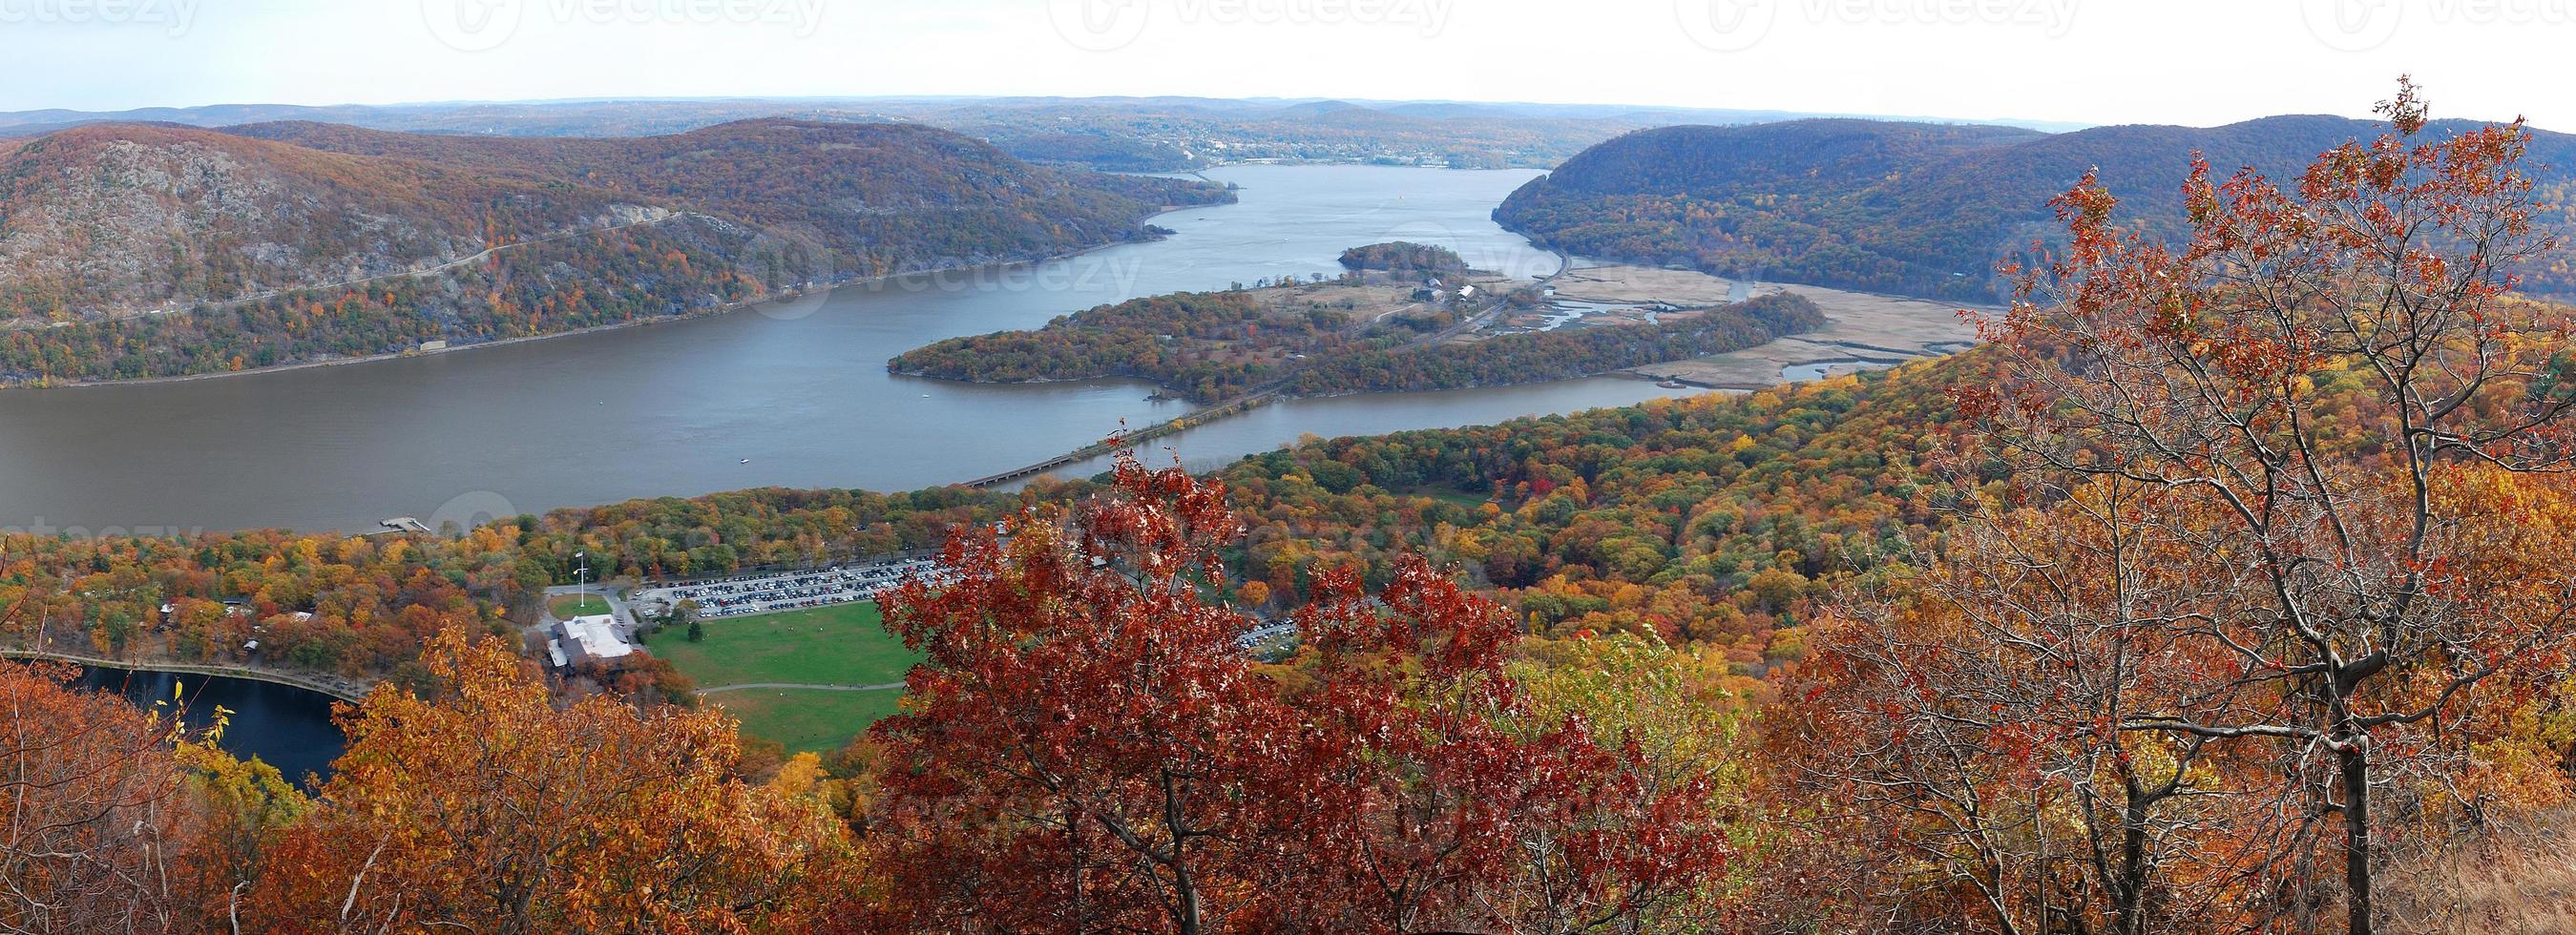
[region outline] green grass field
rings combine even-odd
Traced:
[[[703,687],[763,682],[856,685],[897,682],[920,658],[883,629],[876,603],[864,603],[704,621],[705,640],[694,644],[685,639],[685,627],[665,628],[648,639],[647,646],[655,655],[668,660]]]
[[[752,683],[871,685],[899,682],[920,657],[883,629],[877,605],[866,603],[703,621],[705,640],[693,644],[685,639],[685,628],[667,628],[648,638],[646,647],[705,688]],[[748,689],[706,696],[741,719],[746,734],[778,741],[793,751],[837,749],[873,721],[895,711],[900,689],[859,692],[781,689]]]
[[[557,619],[568,619],[578,616],[609,614],[613,609],[604,599],[596,596],[564,595],[551,598],[548,603],[548,609]]]
[[[896,711],[902,692],[895,690],[844,692],[804,689],[750,689],[706,696],[740,721],[744,734],[778,742],[791,754],[808,751],[828,754],[843,747],[870,724]]]

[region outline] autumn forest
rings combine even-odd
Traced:
[[[1949,275],[2024,215],[1749,191],[1758,184],[1827,188],[1836,179],[1719,173],[1749,190],[1650,191],[1664,175],[1762,154],[1787,125],[1654,131],[1601,144],[1512,197],[1498,215],[1555,246],[1924,295],[2005,294],[1970,351],[1866,373],[1475,426],[1308,440],[1195,473],[1148,449],[1091,478],[1040,478],[1015,491],[766,488],[553,510],[464,528],[361,536],[270,531],[90,538],[0,533],[0,643],[85,658],[261,669],[345,689],[346,753],[314,784],[224,752],[221,732],[79,687],[63,662],[0,664],[0,929],[121,932],[2016,933],[2554,931],[2576,922],[2567,844],[2576,821],[2576,316],[2551,298],[2565,271],[2548,138],[2522,125],[2442,121],[2402,82],[2363,134],[2233,166],[2161,139],[2115,184],[2099,171],[2023,205],[2047,227],[1962,284]],[[777,120],[657,141],[483,140],[274,124],[170,146],[295,156],[307,169],[414,173],[418,200],[463,163],[534,231],[612,203],[665,199],[698,217],[767,217],[814,238],[804,261],[874,273],[1120,239],[1151,205],[1226,196],[1210,185],[1057,176],[945,131],[831,129]],[[987,383],[1134,376],[1192,400],[1497,386],[1752,348],[1829,325],[1815,301],[1782,291],[1632,325],[1441,340],[1505,294],[1474,301],[1456,253],[1400,242],[1353,248],[1343,277],[1141,298],[894,356],[897,372]],[[235,300],[262,272],[196,255],[184,314],[104,317],[0,337],[0,372],[20,381],[186,373],[615,321],[804,283],[803,271],[755,284],[727,262],[729,225],[696,220],[587,232],[495,256],[462,306],[453,281],[411,280]],[[897,711],[826,754],[752,738],[686,674],[649,654],[546,671],[523,634],[555,584],[679,579],[934,552],[955,578],[909,580],[881,598],[886,630],[915,654]],[[953,180],[895,167],[850,185],[981,203],[934,231],[871,213],[805,216],[760,180],[816,172],[815,134],[908,156],[955,149],[1001,175]],[[1794,138],[1846,152],[1852,179],[2008,164],[2031,130],[1835,125]],[[745,153],[741,176],[658,190],[649,168],[717,143]],[[0,278],[8,312],[42,317],[101,278]],[[1404,292],[1405,315],[1367,319],[1332,297],[1368,287]],[[1247,652],[1245,634],[1293,628],[1293,646]]]

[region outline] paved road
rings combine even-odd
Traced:
[[[702,695],[743,690],[762,689],[784,689],[841,691],[845,692],[899,690],[906,686],[902,681],[882,684],[856,686],[806,683],[748,683],[696,689],[696,693]]]

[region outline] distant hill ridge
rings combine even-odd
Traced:
[[[2251,166],[2288,185],[2315,155],[2347,140],[2374,138],[2384,125],[2329,115],[2274,116],[2219,127],[2113,126],[2053,134],[2003,127],[1834,119],[1737,126],[1688,126],[1640,130],[1595,146],[1512,194],[1495,214],[1498,221],[1548,246],[1591,257],[1694,267],[1722,274],[1963,301],[1991,301],[2001,293],[1994,266],[2054,229],[2047,200],[2074,184],[2089,166],[2121,201],[2121,217],[2161,236],[2179,232],[2182,184],[2196,149],[2221,173]],[[2548,200],[2563,205],[2576,180],[2576,136],[2535,130],[2529,160]],[[2548,292],[2576,291],[2564,266],[2530,271],[2526,287]],[[2426,132],[2436,138],[2484,124],[2455,120],[2435,122]]]
[[[0,147],[0,383],[184,375],[397,351],[428,340],[464,344],[670,315],[852,277],[1046,257],[1150,235],[1140,221],[1165,206],[1230,200],[1229,192],[1201,182],[1036,168],[976,139],[928,127],[757,119],[664,136],[566,139],[426,136],[304,122],[257,124],[220,131],[164,124],[92,124]]]
[[[472,166],[513,179],[594,188],[625,198],[818,237],[847,253],[863,273],[878,274],[973,262],[1031,259],[1131,237],[1141,216],[1161,206],[1224,199],[1213,186],[1163,179],[1035,168],[982,141],[944,130],[905,124],[827,123],[765,117],[659,136],[530,138],[412,134],[307,122],[268,123],[229,128],[227,132],[332,152]]]

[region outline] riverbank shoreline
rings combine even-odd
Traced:
[[[89,529],[374,531],[385,516],[464,519],[763,488],[931,490],[1072,452],[1121,427],[1145,427],[1202,407],[1138,401],[1158,390],[1145,380],[1004,387],[889,375],[883,361],[894,352],[964,334],[1033,329],[1071,310],[1175,292],[1222,290],[1289,272],[1330,274],[1343,250],[1420,230],[1441,231],[1483,267],[1537,277],[1566,264],[1491,225],[1490,206],[1533,173],[1325,167],[1239,167],[1206,175],[1241,185],[1240,204],[1161,215],[1151,222],[1178,235],[1040,267],[910,278],[757,308],[758,315],[480,355],[226,383],[139,387],[131,392],[1,394],[0,497],[16,526],[78,524]],[[1454,394],[1438,405],[1396,399],[1392,423],[1371,423],[1366,403],[1327,408],[1324,425],[1250,429],[1235,454],[1273,450],[1309,429],[1327,436],[1490,422],[1500,418],[1631,402],[1630,393],[1573,380],[1561,405],[1546,391]],[[137,437],[154,453],[185,452],[185,457],[137,456]],[[84,636],[61,647],[94,652]],[[222,652],[218,661],[268,663]],[[1456,405],[1457,418],[1429,411]]]
[[[166,663],[111,659],[56,651],[19,648],[0,648],[0,658],[52,661],[133,672],[154,672],[225,677],[264,682],[310,691],[350,703],[361,701],[373,685],[340,679],[325,679],[317,676],[229,666],[171,662]]]
[[[1070,252],[1023,260],[957,264],[872,276],[853,277],[804,289],[669,315],[596,325],[563,331],[495,339],[425,351],[414,348],[368,355],[303,361],[231,371],[107,380],[83,380],[51,384],[0,383],[0,392],[90,389],[175,384],[227,378],[256,376],[444,355],[474,350],[718,317],[846,288],[887,283],[908,277],[937,276],[983,270],[1000,271],[1031,268],[1078,258],[1115,247],[1167,240],[1169,234],[1100,244]],[[1234,201],[1211,204],[1166,206],[1137,220],[1140,226],[1158,217],[1190,209],[1228,206]]]

